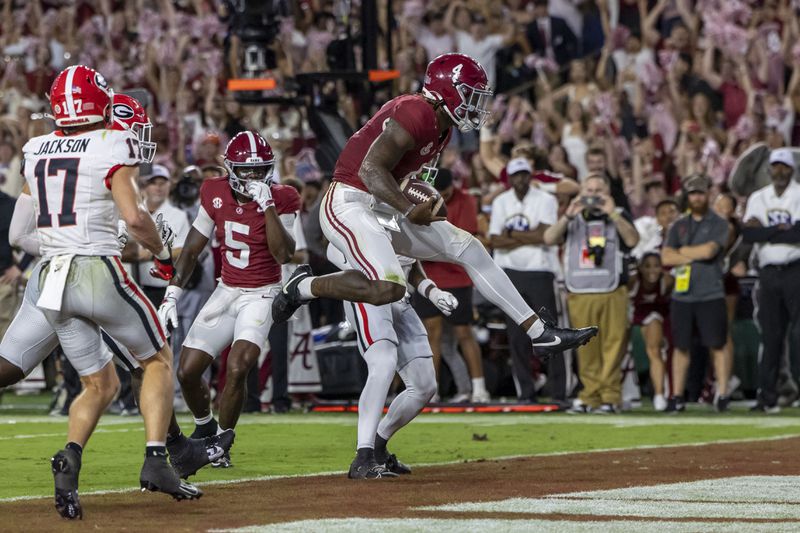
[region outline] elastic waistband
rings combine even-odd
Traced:
[[[344,202],[357,202],[369,204],[372,202],[374,197],[369,193],[358,189],[342,182],[335,182],[331,184],[332,193],[334,194],[338,193],[343,195]]]

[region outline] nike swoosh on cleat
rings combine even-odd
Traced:
[[[539,347],[557,346],[557,345],[561,344],[561,340],[559,336],[554,336],[555,340],[548,343],[534,343],[534,346]]]
[[[217,459],[223,455],[224,451],[221,447],[217,446],[213,446],[212,448],[206,448],[207,453],[209,460],[213,461]]]

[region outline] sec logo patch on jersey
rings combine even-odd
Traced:
[[[220,197],[216,197],[212,200],[212,204],[215,209],[219,209],[222,207],[223,203],[222,199]]]

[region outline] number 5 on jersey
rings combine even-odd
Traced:
[[[249,235],[250,231],[250,226],[230,221],[225,221],[224,230],[225,228],[225,245],[229,248],[226,252],[226,257],[230,265],[239,269],[246,269],[249,263],[250,248],[248,244],[244,242],[238,241],[234,238],[234,232],[243,235]],[[232,250],[239,250],[238,257]]]
[[[75,196],[80,158],[53,158],[38,160],[34,170],[38,192],[40,213],[37,222],[37,227],[42,228],[53,227],[53,217],[50,210],[48,197],[56,199],[60,191],[61,197],[61,207],[58,216],[58,227],[63,227],[75,225],[77,221],[74,209],[75,203]]]

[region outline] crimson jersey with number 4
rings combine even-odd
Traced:
[[[66,136],[58,132],[36,137],[28,141],[23,148],[23,173],[34,200],[42,255],[46,258],[66,254],[101,256],[120,256],[120,249],[117,239],[119,213],[111,195],[111,177],[121,166],[137,166],[140,161],[138,140],[131,132],[103,129],[98,129],[79,134]]]
[[[213,222],[214,234],[221,245],[222,267],[221,277],[224,284],[232,287],[253,288],[278,283],[281,279],[281,266],[270,252],[267,240],[265,215],[254,201],[241,204],[235,197],[226,177],[206,179],[200,189],[201,207],[193,226],[207,237],[211,236],[209,224]],[[271,185],[272,192],[278,215],[295,215],[300,208],[302,200],[294,187],[284,185]]]
[[[383,130],[387,121],[391,119],[395,121],[412,136],[415,142],[415,147],[406,152],[391,171],[397,181],[420,172],[423,166],[434,160],[447,145],[450,138],[450,130],[443,138],[440,133],[436,112],[433,106],[420,95],[401,95],[389,101],[354,135],[348,140],[337,161],[334,172],[334,181],[339,181],[367,192],[367,188],[359,176],[359,169],[370,147]]]

